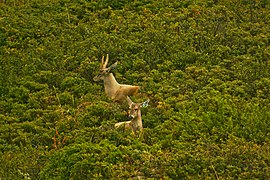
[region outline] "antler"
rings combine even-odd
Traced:
[[[103,66],[104,60],[104,56],[102,56],[102,58],[100,68],[104,68],[104,64]]]
[[[104,56],[102,56],[101,64],[100,67],[101,69],[105,69],[108,63],[109,56],[107,53],[106,59],[104,64]]]
[[[109,56],[108,54],[107,54],[105,62],[103,67],[106,68],[107,64],[108,64]]]

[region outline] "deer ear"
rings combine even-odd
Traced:
[[[150,99],[147,100],[140,104],[141,107],[147,107],[149,105]]]
[[[126,99],[128,103],[128,104],[130,107],[133,103],[131,99],[127,96]]]
[[[118,63],[119,62],[115,62],[114,64],[109,67],[109,70],[115,69]]]

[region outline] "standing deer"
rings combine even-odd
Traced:
[[[119,84],[116,80],[114,76],[111,72],[111,70],[115,68],[117,66],[117,62],[110,66],[111,67],[106,68],[109,59],[109,55],[107,53],[106,59],[104,64],[104,56],[102,57],[101,66],[100,64],[99,74],[93,78],[94,81],[98,81],[103,80],[105,89],[106,96],[107,95],[115,101],[118,102],[123,102],[126,98],[127,96],[131,96],[137,94],[140,87],[139,86],[135,86],[123,84]]]
[[[136,136],[137,131],[142,131],[143,129],[141,113],[141,107],[147,107],[150,100],[149,99],[142,103],[136,103],[132,102],[132,101],[128,96],[126,99],[128,103],[130,111],[129,112],[129,118],[131,119],[130,121],[120,122],[119,122],[115,124],[115,128],[118,128],[124,126],[124,129],[131,129],[134,135],[135,134]]]

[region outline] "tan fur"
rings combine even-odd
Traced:
[[[94,77],[94,81],[98,81],[103,80],[104,84],[105,91],[106,95],[113,99],[113,100],[117,102],[124,102],[127,96],[132,96],[137,94],[140,87],[138,86],[129,85],[123,84],[119,84],[116,80],[114,76],[110,71],[111,69],[115,67],[117,63],[116,63],[111,66],[107,68],[105,67],[107,66],[109,57],[107,53],[107,55],[106,60],[104,64],[104,57],[103,55],[100,67],[100,71],[98,75]]]
[[[131,128],[131,123],[130,125],[131,121],[126,121],[124,122],[119,122],[115,124],[115,128],[118,128],[124,126],[125,130],[127,130]]]
[[[128,96],[126,99],[129,105],[129,110],[130,108],[129,115],[130,119],[131,117],[131,121],[119,122],[115,124],[116,129],[117,128],[125,126],[124,127],[125,130],[131,129],[134,135],[135,133],[135,136],[138,132],[139,131],[143,131],[142,119],[141,114],[141,105],[144,103],[136,103],[132,102],[132,101]]]

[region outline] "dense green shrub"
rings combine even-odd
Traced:
[[[234,1],[230,0],[214,1],[176,1],[164,0],[116,1],[66,0],[42,1],[38,0],[20,1],[13,0],[0,3],[0,179],[116,179],[139,178],[170,179],[270,179],[269,125],[270,113],[270,70],[269,66],[270,50],[269,45],[270,5],[269,1]],[[111,64],[118,61],[118,67],[112,71],[119,83],[141,85],[140,94],[131,98],[135,103],[150,99],[150,105],[142,109],[144,131],[137,138],[129,131],[113,129],[116,122],[127,121],[127,105],[115,103],[105,95],[102,83],[94,82],[93,78],[98,72],[101,56],[109,53]]]

